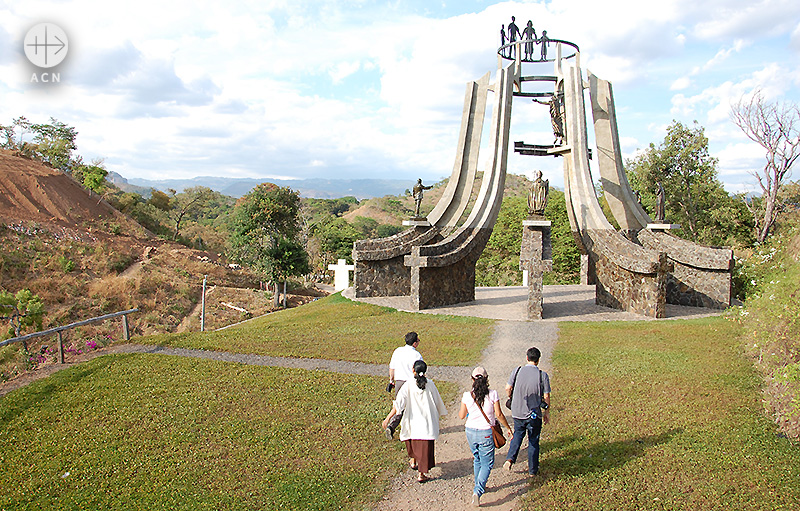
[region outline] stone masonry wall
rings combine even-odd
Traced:
[[[726,309],[730,304],[732,293],[732,285],[731,272],[724,270],[716,270],[700,269],[673,261],[674,269],[667,279],[667,302],[672,304],[719,309]]]
[[[666,310],[666,272],[660,272],[649,274],[638,273],[627,270],[615,264],[603,255],[598,253],[593,253],[592,257],[596,271],[596,304],[656,318],[664,317]],[[662,263],[666,266],[666,259],[664,255]]]
[[[411,286],[412,308],[419,310],[473,301],[475,297],[475,265],[491,235],[492,229],[476,229],[468,243],[469,251],[459,259],[451,262],[451,258],[447,258],[448,264],[441,266],[411,266]]]
[[[355,261],[354,284],[355,296],[359,298],[364,297],[405,296],[410,295],[411,283],[411,270],[404,265],[404,256],[402,255],[390,259],[369,261]]]

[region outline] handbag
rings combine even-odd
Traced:
[[[495,448],[501,448],[506,444],[506,440],[502,432],[501,427],[499,423],[496,418],[494,425],[493,423],[492,425],[487,416],[480,405],[479,406],[473,395],[473,399],[476,405],[486,420],[491,426],[493,440]]]

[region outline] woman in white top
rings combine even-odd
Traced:
[[[383,422],[384,429],[396,414],[402,413],[400,440],[406,443],[410,467],[419,471],[418,481],[421,483],[429,480],[428,470],[435,466],[434,447],[434,441],[439,435],[439,417],[447,413],[446,408],[434,383],[425,377],[427,366],[423,360],[417,360],[413,365],[415,385],[409,383],[403,386],[398,392],[391,411]]]
[[[487,373],[483,367],[476,367],[472,373],[472,391],[463,393],[459,414],[459,418],[466,419],[465,428],[468,444],[473,455],[474,483],[472,502],[473,506],[479,506],[481,497],[485,491],[487,481],[494,464],[495,450],[491,427],[498,420],[508,431],[508,436],[512,436],[512,430],[501,410],[497,391],[489,389]]]

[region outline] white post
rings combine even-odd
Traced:
[[[528,285],[529,274],[529,270],[525,269],[524,271],[523,269],[523,274],[522,285],[523,287],[527,287]]]
[[[206,287],[207,275],[204,275],[203,286],[202,284],[201,315],[201,322],[200,331],[203,332],[204,330],[205,303]]]
[[[335,265],[331,264],[327,268],[334,271],[334,288],[336,292],[346,289],[350,287],[349,280],[349,272],[354,270],[355,266],[346,264],[346,259],[338,259],[338,264]]]

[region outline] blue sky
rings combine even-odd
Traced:
[[[624,157],[661,140],[672,119],[689,124],[696,120],[706,129],[712,154],[719,159],[719,177],[731,193],[757,189],[750,171],[762,167],[763,151],[745,138],[729,119],[730,104],[760,87],[768,100],[800,102],[800,4],[797,0],[609,1],[488,2],[473,0],[439,2],[354,0],[350,1],[157,1],[30,1],[0,2],[0,124],[22,115],[37,123],[53,117],[78,129],[78,152],[87,159],[104,158],[107,168],[129,178],[184,178],[204,175],[269,178],[385,178],[432,181],[451,175],[466,82],[496,70],[500,26],[515,16],[520,27],[530,18],[538,32],[579,44],[583,68],[613,83]],[[35,68],[23,56],[23,39],[30,28],[41,22],[56,23],[69,35],[69,55],[58,68],[60,83],[30,83]],[[512,139],[541,144],[553,141],[546,107],[515,98],[512,117]],[[531,176],[539,168],[556,187],[564,183],[560,159],[509,156],[509,172]]]

